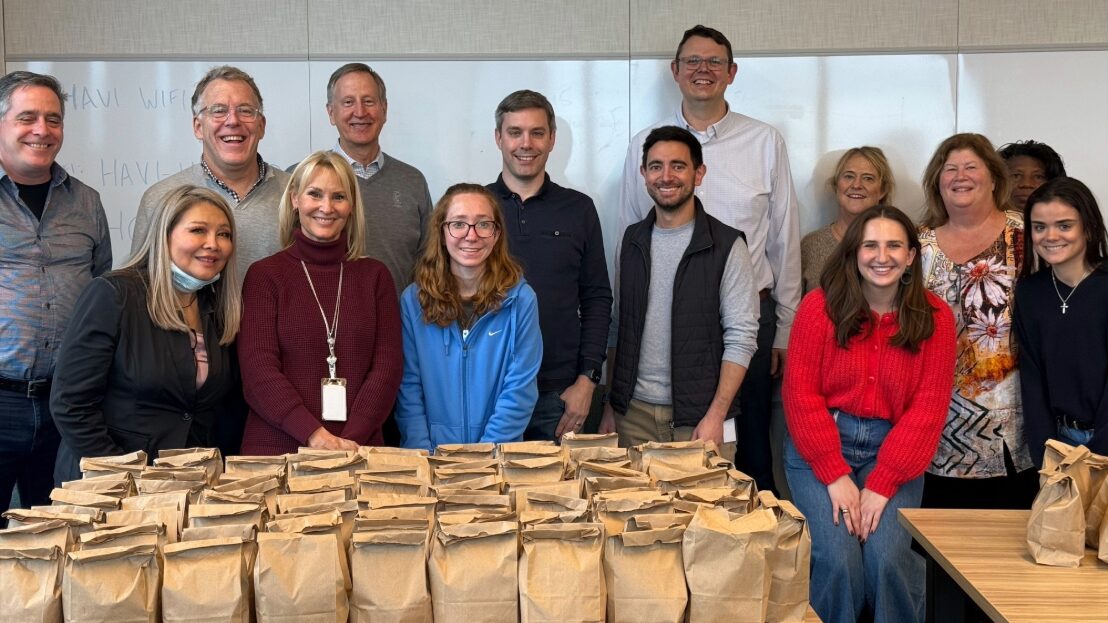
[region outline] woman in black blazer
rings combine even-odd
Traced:
[[[92,281],[78,300],[75,313],[60,347],[51,393],[51,410],[62,439],[54,475],[57,482],[80,478],[79,462],[82,457],[109,456],[143,449],[153,459],[159,450],[212,445],[213,429],[223,407],[239,391],[239,377],[233,346],[241,316],[240,288],[234,261],[234,223],[231,209],[217,193],[195,186],[186,186],[169,193],[160,204],[144,244],[124,266]]]

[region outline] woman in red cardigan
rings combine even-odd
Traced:
[[[390,274],[383,263],[363,256],[365,230],[374,224],[366,223],[356,178],[347,160],[333,152],[316,152],[300,163],[293,172],[281,202],[278,228],[285,249],[250,266],[243,289],[243,318],[238,347],[246,401],[250,407],[242,444],[243,454],[281,454],[296,451],[299,446],[326,449],[356,450],[359,445],[382,445],[381,426],[392,410],[402,374],[402,348],[398,301]]]
[[[898,208],[877,205],[860,214],[849,227],[821,274],[821,287],[806,295],[798,309],[789,343],[783,393],[789,435],[785,450],[786,472],[795,503],[808,519],[812,538],[811,603],[821,618],[828,622],[855,623],[864,610],[873,613],[875,623],[923,621],[924,560],[910,550],[911,539],[896,521],[896,508],[920,506],[924,472],[936,448],[943,427],[952,387],[955,357],[954,319],[947,305],[924,288],[919,271],[912,268],[921,251],[913,223]]]

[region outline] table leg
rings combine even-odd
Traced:
[[[925,554],[926,564],[926,623],[964,623],[966,619],[967,596],[959,586],[931,556]]]

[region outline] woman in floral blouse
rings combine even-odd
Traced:
[[[1012,318],[1012,298],[1016,278],[1023,261],[1023,215],[1009,209],[1009,177],[1005,164],[988,139],[980,134],[965,133],[952,136],[939,145],[926,170],[923,183],[929,205],[919,235],[922,248],[921,265],[926,287],[949,304],[956,318],[957,358],[953,393],[944,430],[925,480],[923,506],[945,508],[1029,508],[1037,489],[1037,478],[1025,440]]]

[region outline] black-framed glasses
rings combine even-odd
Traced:
[[[459,221],[446,221],[444,224],[445,229],[452,238],[460,239],[465,238],[469,235],[471,228],[479,238],[488,238],[494,235],[498,229],[496,221],[484,220],[471,224],[467,222],[458,220]]]
[[[718,57],[703,58],[699,56],[689,56],[676,59],[689,70],[697,70],[703,63],[709,69],[713,71],[720,71],[729,65],[727,59]]]
[[[200,109],[199,114],[203,114],[216,121],[223,121],[228,117],[232,109],[226,105],[220,104],[215,104]],[[249,122],[258,119],[262,114],[262,109],[247,105],[240,105],[233,108],[236,115],[240,120]]]

